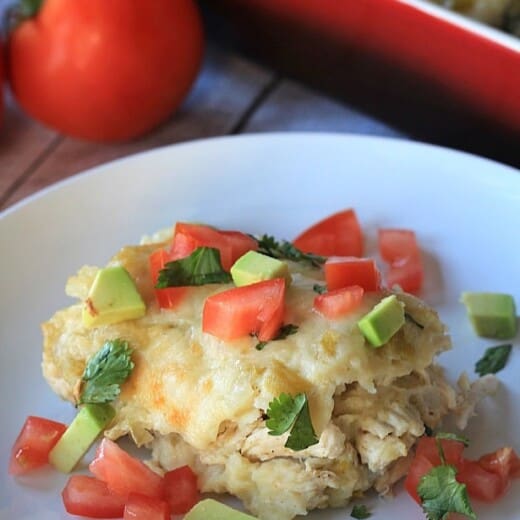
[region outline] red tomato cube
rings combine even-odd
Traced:
[[[306,253],[312,253],[323,256],[362,256],[363,252],[363,238],[362,231],[355,212],[353,209],[348,209],[329,216],[313,225],[298,236],[293,242],[297,248]]]
[[[143,495],[131,493],[125,505],[123,518],[126,520],[170,520],[170,509],[168,503],[163,500]]]
[[[65,424],[36,416],[29,416],[26,420],[12,448],[9,466],[9,473],[12,475],[21,475],[48,464],[49,453],[68,427]]]
[[[413,231],[404,229],[379,229],[378,234],[378,242],[380,254],[383,260],[390,264],[394,264],[412,258],[418,257],[420,253],[415,234]]]
[[[187,287],[154,288],[156,299],[161,308],[165,308],[172,309],[178,306],[182,302],[188,291]],[[159,276],[159,273],[166,263],[173,260],[170,254],[165,249],[158,249],[151,254],[149,258],[151,278],[154,285],[156,284]]]
[[[62,498],[66,511],[71,514],[93,518],[122,518],[125,506],[125,499],[109,490],[106,483],[94,477],[83,475],[73,475],[69,479],[65,487],[62,492]]]
[[[423,267],[419,249],[415,234],[412,230],[398,229],[379,229],[378,236],[379,251],[381,256],[390,266],[386,276],[386,284],[391,288],[395,285],[400,286],[404,291],[417,294],[421,289],[423,281]]]
[[[285,279],[277,278],[227,290],[208,297],[204,305],[203,311],[202,326],[203,331],[211,334],[223,340],[233,340],[255,333],[260,341],[268,341],[273,338],[282,326],[283,320],[285,293]]]
[[[200,498],[197,482],[197,476],[189,466],[183,466],[167,472],[164,476],[165,488],[165,499],[169,504],[171,513],[177,515],[186,513],[197,503]]]
[[[176,258],[181,258],[189,255],[199,247],[209,247],[219,249],[223,269],[229,271],[234,262],[241,256],[250,250],[259,248],[257,242],[251,237],[239,231],[221,231],[206,225],[183,223],[176,223],[172,247],[170,253]]]
[[[124,497],[128,497],[132,493],[137,493],[156,498],[162,498],[164,495],[164,479],[153,471],[141,461],[133,457],[123,450],[114,442],[104,437],[96,452],[96,456],[89,466],[90,471],[99,479],[105,482],[110,490],[115,493]]]
[[[342,257],[331,257],[324,263],[325,277],[328,290],[330,291],[356,285],[361,286],[366,292],[380,290],[380,273],[374,260],[370,258]]]
[[[479,465],[477,461],[464,460],[462,465],[457,474],[456,479],[460,482],[466,484],[468,493],[473,498],[487,502],[493,502],[502,496],[506,490],[509,484],[509,479],[502,479],[500,475],[487,471]]]
[[[419,257],[415,257],[407,260],[400,264],[391,265],[386,275],[386,282],[389,288],[391,288],[396,285],[400,286],[403,291],[416,294],[421,290],[423,282],[423,268],[422,263]]]
[[[316,296],[314,300],[314,308],[322,315],[326,318],[331,319],[339,318],[349,313],[357,308],[362,301],[364,292],[363,288],[359,286],[351,286],[325,293]]]

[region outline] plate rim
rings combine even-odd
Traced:
[[[13,214],[19,212],[26,206],[41,199],[54,192],[89,177],[101,175],[115,166],[127,163],[143,157],[165,154],[175,149],[203,146],[207,143],[225,143],[245,140],[252,141],[303,139],[304,140],[321,140],[338,139],[348,141],[357,141],[372,142],[392,147],[410,147],[428,152],[452,155],[462,159],[479,162],[502,171],[498,174],[517,176],[520,181],[520,170],[510,165],[485,157],[461,150],[426,142],[393,137],[342,132],[292,131],[279,131],[277,132],[267,132],[220,135],[189,140],[172,143],[137,152],[110,160],[76,172],[66,178],[58,180],[19,200],[0,211],[0,223]]]

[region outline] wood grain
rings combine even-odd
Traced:
[[[15,104],[9,95],[7,96],[4,116],[0,133],[0,208],[11,193],[17,190],[19,186],[23,184],[26,175],[45,153],[59,138],[56,133],[35,122],[24,114]]]
[[[15,189],[8,193],[2,188],[5,199],[0,207],[7,207],[27,196],[55,182],[66,178],[76,173],[114,159],[157,147],[193,139],[229,134],[256,98],[274,78],[274,74],[235,55],[209,47],[201,73],[191,93],[179,111],[165,124],[149,135],[133,142],[111,145],[86,142],[69,138],[56,138],[56,134],[45,130],[33,123],[28,123],[25,132],[38,134],[39,139],[21,135],[13,137],[11,145],[17,148],[11,154],[18,162],[11,167],[14,176],[24,179]],[[34,127],[35,125],[42,134],[49,137],[38,150],[39,154],[31,153],[31,159],[25,162],[21,156],[27,153],[28,146],[31,150],[37,146],[32,141],[44,141]],[[0,157],[0,172],[5,168],[4,157]],[[46,149],[51,151],[46,155],[42,156]]]

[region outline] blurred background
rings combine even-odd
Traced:
[[[143,0],[101,2],[80,0],[26,0],[16,14],[10,14],[10,34],[4,22],[3,55],[4,101],[0,140],[0,210],[52,183],[103,162],[155,147],[204,137],[255,132],[290,131],[329,131],[373,135],[425,142],[457,149],[520,167],[520,39],[477,25],[439,20],[436,14],[423,14],[412,5],[426,0],[357,0],[353,2],[332,0],[217,0],[207,1],[169,0],[147,3]],[[476,13],[513,32],[520,26],[520,6],[516,0],[488,1],[496,10]],[[68,57],[69,70],[54,74],[57,62]],[[133,50],[125,51],[125,26],[133,29],[130,39]],[[115,44],[110,42],[110,21],[119,26]],[[12,0],[0,0],[0,10],[5,17]],[[117,14],[117,4],[124,5],[134,13]],[[94,49],[99,53],[95,72],[91,73]],[[475,0],[473,7],[481,9],[485,0]],[[134,89],[129,94],[121,87],[130,83]],[[162,11],[148,14],[162,2]],[[96,27],[96,16],[104,21]],[[8,75],[13,88],[7,88]]]

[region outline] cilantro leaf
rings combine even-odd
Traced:
[[[511,343],[488,348],[485,352],[484,356],[475,364],[475,372],[479,374],[481,377],[487,374],[494,374],[503,369],[507,363],[512,347]]]
[[[131,357],[132,350],[130,348],[127,341],[119,339],[107,341],[97,353],[89,359],[82,376],[80,392],[78,404],[92,404],[107,403],[112,401],[120,394],[120,385],[128,378],[134,367]]]
[[[298,330],[299,326],[292,324],[286,324],[281,327],[276,337],[269,341],[275,341],[285,339],[290,335],[295,334]],[[254,347],[258,350],[262,350],[270,342],[266,341],[261,341]]]
[[[313,291],[319,294],[323,294],[328,291],[325,285],[315,284],[313,286]]]
[[[268,418],[266,424],[270,435],[281,435],[290,430],[290,434],[284,446],[297,451],[302,450],[319,442],[312,425],[307,398],[303,392],[293,397],[288,394],[282,393],[279,397],[272,400],[267,411]]]
[[[466,437],[454,433],[444,432],[439,432],[435,434],[435,438],[437,439],[452,440],[459,442],[461,442],[465,447],[469,446],[469,439]]]
[[[220,252],[217,248],[203,247],[199,247],[187,257],[166,263],[163,269],[160,270],[156,286],[156,288],[160,288],[184,286],[196,286],[215,283],[228,283],[232,281],[231,275],[223,269],[220,256]]]
[[[278,241],[272,236],[264,234],[260,237],[255,237],[259,247],[258,252],[278,259],[285,259],[297,262],[306,262],[315,267],[319,267],[326,261],[325,257],[309,253],[304,253],[289,242],[284,240]]]
[[[366,505],[354,505],[352,510],[350,516],[356,519],[361,520],[369,518],[371,515]]]
[[[422,502],[422,506],[428,520],[447,520],[449,513],[460,513],[472,519],[476,520],[476,516],[470,504],[465,484],[459,483],[456,479],[456,475],[457,471],[455,467],[450,465],[441,465],[433,468],[421,478],[417,490]]]

